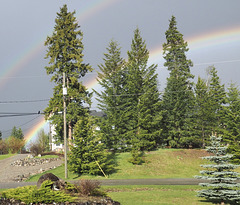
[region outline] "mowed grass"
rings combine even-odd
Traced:
[[[4,155],[0,155],[0,160],[2,160],[13,156],[17,154],[6,154]]]
[[[177,205],[202,205],[213,204],[208,202],[203,199],[196,196],[196,191],[199,190],[199,186],[182,185],[153,185],[143,186],[137,185],[139,186],[104,186],[103,188],[113,200],[117,201],[121,203],[121,205],[131,205],[135,204],[140,205]]]
[[[199,190],[199,186],[181,185],[147,185],[149,186],[141,185],[131,185],[127,186],[102,186],[102,188],[107,194],[111,198],[115,201],[121,202],[121,205],[166,205],[208,205],[213,203],[206,202],[203,198],[196,197],[196,191]],[[0,189],[0,193],[5,190],[7,189]]]
[[[206,151],[202,150],[182,149],[177,150],[175,149],[160,149],[156,151],[147,152],[145,155],[145,163],[141,165],[133,165],[128,161],[131,156],[130,153],[121,153],[116,156],[117,165],[116,167],[116,172],[108,176],[109,179],[135,179],[158,178],[192,178],[196,175],[198,175],[201,169],[200,164],[203,164],[204,162],[200,157],[208,155]],[[86,179],[104,179],[104,176],[93,176],[85,175],[79,176],[69,171],[68,174],[68,179],[71,180],[83,178]],[[48,172],[52,173],[63,179],[65,178],[64,165],[59,167]],[[28,181],[37,181],[41,175],[36,175],[31,177]]]

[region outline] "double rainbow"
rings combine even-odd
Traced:
[[[231,43],[236,42],[240,42],[240,27],[226,28],[219,30],[194,36],[186,40],[188,43],[190,50],[200,49],[202,48],[213,47],[217,45],[222,45]],[[43,40],[27,50],[16,59],[12,64],[5,67],[1,69],[0,78],[0,89],[7,83],[9,78],[22,69],[29,61],[35,57],[44,49],[43,44]],[[108,7],[112,4],[118,1],[106,0],[96,0],[88,4],[85,8],[80,11],[80,15],[77,17],[82,21],[102,10]],[[43,117],[32,129],[25,134],[25,139],[27,143],[36,137],[39,130],[48,126],[48,122],[46,122]],[[162,48],[163,47],[159,46],[154,49],[150,49],[150,63],[154,63],[157,64],[162,58]],[[96,86],[97,82],[95,78],[91,79],[86,86],[90,89]]]

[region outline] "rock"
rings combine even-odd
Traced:
[[[64,188],[66,184],[64,180],[60,179],[55,175],[51,173],[47,173],[43,175],[42,175],[39,179],[37,183],[37,187],[40,188],[41,185],[44,181],[49,180],[53,182],[53,186],[51,188],[55,190],[63,189]]]

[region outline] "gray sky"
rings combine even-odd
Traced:
[[[83,39],[84,47],[84,61],[96,69],[98,64],[102,63],[103,54],[111,39],[117,40],[122,48],[122,56],[126,58],[126,53],[130,48],[134,30],[138,26],[150,52],[150,63],[158,63],[159,83],[159,89],[163,92],[168,74],[164,67],[160,48],[165,41],[165,34],[172,14],[176,17],[179,31],[184,35],[184,39],[188,42],[189,48],[188,56],[195,64],[191,71],[197,80],[198,75],[207,79],[206,68],[211,65],[215,65],[221,80],[226,86],[232,81],[239,85],[240,63],[240,0],[211,0],[207,1],[193,0],[81,0],[41,0],[36,1],[30,0],[2,0],[0,10],[0,23],[1,27],[0,34],[0,112],[27,113],[36,113],[44,110],[52,93],[53,84],[49,82],[50,77],[46,75],[44,67],[49,63],[44,57],[47,49],[44,45],[45,38],[52,33],[55,23],[56,13],[63,4],[67,4],[70,12],[76,10],[76,15],[84,35]],[[36,115],[20,117],[0,117],[0,129],[5,137],[10,135],[13,126],[21,127],[24,133],[28,133],[43,117]],[[85,79],[86,84],[91,83],[96,76],[96,70]],[[92,109],[96,109],[95,99]],[[94,88],[99,89],[95,84]]]

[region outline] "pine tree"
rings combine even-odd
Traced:
[[[240,192],[239,190],[240,184],[235,181],[239,178],[239,173],[232,171],[239,166],[231,164],[229,162],[232,156],[227,154],[226,153],[227,146],[221,146],[221,137],[211,136],[211,145],[207,149],[208,152],[214,154],[203,158],[209,160],[213,164],[202,165],[200,166],[207,168],[199,173],[203,174],[200,176],[196,176],[196,178],[207,180],[210,182],[208,183],[200,183],[199,185],[208,188],[203,190],[198,191],[198,196],[206,199],[209,201],[223,204],[225,203],[236,204],[240,204]]]
[[[91,71],[91,67],[87,64],[83,64],[83,54],[82,33],[79,29],[80,27],[76,21],[75,12],[68,12],[67,6],[65,4],[60,10],[55,20],[56,24],[52,36],[48,36],[45,44],[48,48],[46,58],[49,58],[49,66],[46,66],[46,71],[48,75],[52,75],[51,81],[53,81],[56,85],[53,92],[53,96],[50,100],[48,106],[45,110],[45,118],[51,121],[51,123],[55,125],[57,135],[56,138],[63,139],[63,119],[62,115],[56,113],[63,112],[63,83],[66,82],[67,92],[66,100],[67,112],[66,120],[67,118],[68,136],[71,138],[74,125],[87,110],[84,108],[83,103],[91,104],[90,99],[90,95],[85,86],[83,86],[79,79],[84,76],[87,72]],[[63,73],[65,73],[65,78],[64,80]]]
[[[229,144],[228,151],[229,153],[234,154],[234,155],[232,159],[234,163],[239,163],[240,161],[240,143],[239,145],[240,137],[240,92],[238,88],[233,84],[232,83],[228,89],[227,105],[228,104],[226,111],[226,120],[225,124],[226,126],[225,130],[224,141]]]
[[[194,124],[194,128],[196,137],[196,141],[200,141],[202,147],[206,147],[205,146],[209,141],[209,136],[211,135],[212,131],[211,127],[209,126],[209,122],[211,118],[210,98],[208,88],[207,81],[204,80],[199,77],[197,83],[195,87],[195,93],[196,97],[195,102],[195,107]]]
[[[15,125],[12,129],[11,134],[12,137],[22,140],[24,136],[24,135],[21,128],[17,129]]]
[[[123,115],[125,104],[123,97],[124,92],[123,88],[125,80],[123,68],[124,64],[124,60],[122,59],[120,49],[118,46],[117,42],[112,40],[109,45],[107,49],[107,53],[104,54],[104,64],[99,65],[100,71],[102,71],[98,73],[98,83],[102,86],[101,92],[94,91],[97,95],[98,105],[101,110],[105,113],[105,117],[102,118],[100,125],[101,131],[104,135],[104,142],[108,148],[114,150],[123,149],[126,143],[124,139],[123,135],[126,129],[126,121]]]
[[[212,120],[211,118],[210,124],[212,127],[212,133],[214,133],[216,135],[223,134],[224,123],[225,119],[225,110],[224,106],[226,102],[226,94],[225,90],[224,85],[221,85],[220,79],[218,75],[217,76],[217,71],[215,67],[211,66],[210,69],[209,73],[211,78],[210,77],[209,92],[210,106],[211,110],[211,114]]]
[[[164,92],[163,97],[163,102],[162,109],[164,110],[163,115],[162,125],[163,131],[163,136],[167,144],[172,147],[187,147],[191,144],[191,140],[193,127],[191,123],[192,121],[194,101],[194,96],[192,88],[194,84],[190,81],[194,76],[190,72],[190,68],[192,65],[192,61],[187,59],[186,53],[189,49],[187,47],[187,42],[184,42],[183,35],[177,30],[177,26],[176,20],[174,16],[172,16],[168,29],[165,33],[167,42],[163,44],[163,56],[166,61],[163,65],[170,71],[170,75],[167,79],[167,85]]]
[[[146,47],[146,43],[141,36],[138,27],[134,32],[134,36],[132,42],[130,51],[128,51],[128,61],[125,69],[127,73],[127,81],[126,85],[124,89],[127,93],[127,102],[126,111],[127,126],[128,126],[126,134],[129,144],[133,146],[133,149],[136,149],[140,151],[149,150],[153,149],[156,145],[156,141],[160,134],[159,123],[160,119],[159,112],[160,106],[160,102],[159,93],[157,87],[157,75],[156,71],[157,65],[152,65],[148,66],[149,52]]]
[[[93,118],[92,118],[87,114],[84,116],[82,116],[82,119],[78,121],[75,127],[74,132],[74,146],[71,146],[71,152],[69,155],[69,162],[70,170],[80,175],[84,174],[97,175],[105,175],[109,174],[114,171],[113,161],[111,158],[110,152],[107,152],[105,145],[102,141],[102,134],[96,130],[96,124]]]

